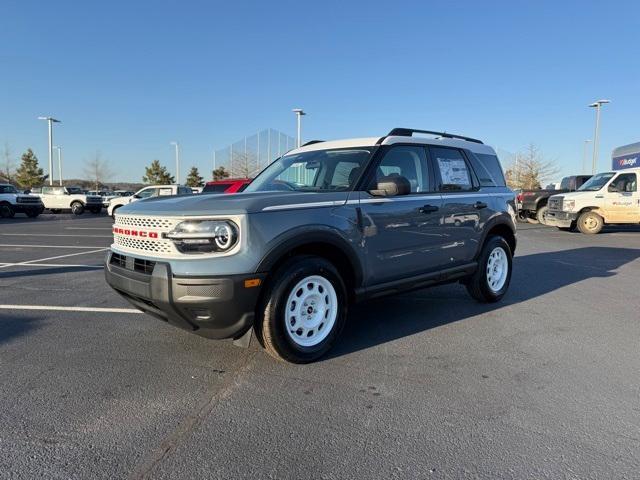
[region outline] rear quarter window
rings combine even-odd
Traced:
[[[224,193],[230,186],[230,184],[226,183],[224,184],[220,184],[206,185],[204,188],[202,193]]]
[[[497,156],[493,154],[482,154],[474,152],[469,156],[473,167],[479,181],[481,187],[502,187],[506,186],[506,183],[503,171],[499,160]]]

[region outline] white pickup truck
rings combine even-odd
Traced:
[[[548,211],[546,217],[546,224],[557,227],[562,230],[572,230],[577,227],[583,234],[598,234],[606,224],[640,224],[640,193],[638,189],[638,178],[640,174],[640,168],[630,168],[625,170],[600,173],[592,177],[575,192],[551,196],[548,202]]]
[[[132,195],[130,196],[119,197],[111,199],[107,208],[107,213],[113,217],[117,209],[132,202],[137,200],[159,196],[181,195],[193,193],[191,188],[179,185],[150,185],[142,188]]]
[[[11,218],[17,213],[23,213],[32,218],[37,217],[44,209],[43,203],[39,197],[34,195],[21,194],[13,185],[7,184],[0,184],[0,218]]]
[[[44,207],[54,213],[60,212],[64,210],[69,210],[76,215],[81,215],[86,210],[98,215],[102,209],[102,198],[98,196],[87,195],[78,187],[50,186],[44,186],[38,195],[42,200]]]

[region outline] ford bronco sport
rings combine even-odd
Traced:
[[[123,206],[115,213],[114,242],[106,258],[106,281],[137,308],[169,323],[208,338],[233,338],[246,346],[253,333],[271,355],[294,363],[312,362],[328,351],[338,338],[347,318],[347,306],[354,301],[449,282],[463,282],[471,296],[482,302],[499,301],[508,290],[512,269],[512,256],[516,246],[514,193],[508,189],[495,151],[481,141],[453,134],[396,128],[386,136],[326,142],[311,142],[282,156],[264,169],[240,195],[203,195],[149,199]]]

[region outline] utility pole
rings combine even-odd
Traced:
[[[61,186],[63,185],[62,174],[62,162],[61,157],[62,159],[61,151],[61,147],[59,146],[54,146],[54,147],[57,151],[58,159],[59,179],[59,185]]]
[[[40,120],[46,120],[48,123],[48,149],[49,171],[49,185],[52,186],[53,184],[53,123],[61,123],[60,121],[52,117],[41,116],[37,118]]]
[[[592,174],[596,174],[598,156],[599,140],[600,115],[600,111],[603,104],[610,103],[611,100],[601,99],[588,106],[596,109],[596,115],[595,130],[593,142],[592,172]]]
[[[178,142],[174,141],[169,143],[175,147],[175,151],[176,171],[176,182],[179,186],[180,182],[179,157],[179,146]]]
[[[301,145],[301,117],[306,114],[302,109],[298,108],[291,110],[296,114],[297,122],[297,137],[296,146],[298,149]]]

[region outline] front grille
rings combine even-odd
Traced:
[[[173,256],[179,254],[174,244],[171,240],[164,238],[164,234],[170,232],[180,221],[179,219],[162,217],[146,217],[131,215],[124,215],[116,214],[114,226],[114,244],[126,252],[130,252],[134,254],[158,256]]]
[[[173,219],[149,217],[139,217],[119,215],[117,217],[116,224],[126,226],[142,227],[167,230],[171,230],[178,222]]]
[[[41,199],[39,197],[19,196],[16,198],[17,203],[24,203],[37,204],[41,203]]]
[[[562,210],[563,197],[554,197],[549,199],[548,204],[549,210],[559,211]]]
[[[147,254],[160,253],[168,254],[177,253],[171,241],[158,239],[159,240],[146,240],[130,238],[116,234],[114,234],[114,243],[125,250],[129,250]]]

